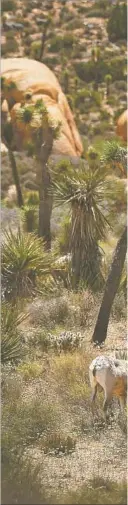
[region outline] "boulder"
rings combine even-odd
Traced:
[[[4,87],[3,98],[8,101],[14,132],[15,150],[24,150],[24,144],[26,139],[26,135],[28,135],[28,141],[30,141],[28,130],[26,129],[24,124],[21,125],[19,119],[17,121],[17,111],[20,107],[22,103],[27,103],[29,94],[29,103],[35,103],[40,98],[42,98],[45,106],[46,106],[49,116],[56,124],[60,122],[61,125],[59,138],[53,142],[53,154],[57,154],[73,156],[81,156],[83,149],[81,140],[74,120],[73,115],[66,98],[57,79],[52,71],[45,64],[26,58],[8,58],[2,60],[1,65],[2,71],[2,75],[6,84]]]

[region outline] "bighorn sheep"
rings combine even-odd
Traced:
[[[128,110],[125,110],[119,117],[117,123],[116,134],[122,138],[123,138],[124,142],[127,142],[128,128]]]
[[[108,405],[113,396],[118,397],[120,404],[121,410],[123,411],[126,399],[127,393],[127,361],[122,359],[117,359],[113,357],[105,356],[102,355],[95,358],[90,365],[89,370],[89,374],[90,382],[92,390],[92,407],[96,396],[97,390],[100,385],[104,391],[105,398],[104,399],[103,409],[106,416]]]

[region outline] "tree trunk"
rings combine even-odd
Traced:
[[[43,32],[41,42],[40,54],[39,55],[38,61],[42,61],[42,59],[44,52],[45,44],[46,40],[47,26],[45,26]]]
[[[127,227],[125,227],[124,231],[121,236],[118,242],[116,247],[114,256],[106,284],[102,302],[101,305],[96,324],[92,338],[92,342],[98,345],[104,342],[106,338],[107,334],[107,330],[112,306],[120,281],[124,264],[126,254],[127,250]]]
[[[18,172],[14,155],[11,149],[10,150],[8,146],[8,150],[9,158],[12,170],[13,177],[14,183],[16,187],[17,195],[17,202],[19,207],[22,207],[24,205],[22,193],[20,183],[19,176]]]
[[[53,197],[51,189],[51,179],[47,165],[48,159],[52,151],[53,141],[53,133],[51,129],[46,133],[43,144],[42,144],[39,156],[40,164],[40,176],[39,199],[39,236],[44,238],[46,249],[50,249],[51,245],[51,235],[50,222],[51,218],[52,210]]]

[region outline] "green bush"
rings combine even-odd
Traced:
[[[35,41],[31,43],[30,50],[30,54],[31,58],[32,58],[36,60],[40,59],[39,58],[41,46],[41,41]]]
[[[60,35],[56,35],[51,39],[50,44],[48,48],[49,51],[54,53],[55,52],[60,51],[58,50],[62,49],[63,45],[62,44],[62,36]]]
[[[55,35],[52,39],[50,43],[49,50],[50,52],[54,52],[58,51],[62,49],[72,49],[73,45],[75,41],[74,35],[71,33],[67,33],[62,36],[60,35]]]
[[[108,21],[107,28],[109,38],[111,41],[115,41],[121,39],[127,39],[127,4],[125,1],[124,3],[120,5],[118,2],[113,8]]]
[[[75,41],[75,38],[73,33],[68,34],[67,32],[63,37],[63,46],[65,49],[72,48],[73,45]]]
[[[102,59],[101,59],[96,62],[95,62],[91,60],[86,63],[81,62],[79,63],[75,63],[74,66],[75,70],[77,74],[80,79],[86,82],[96,81],[99,83],[103,81],[106,74],[106,73],[110,73],[108,71],[108,64]]]

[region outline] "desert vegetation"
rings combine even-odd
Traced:
[[[2,54],[4,58],[32,58],[45,64],[54,72],[67,98],[82,140],[83,150],[81,157],[74,158],[60,155],[57,159],[52,154],[53,142],[59,139],[61,124],[51,125],[44,102],[39,99],[32,106],[31,96],[27,96],[27,105],[23,103],[17,113],[17,121],[21,122],[21,131],[26,131],[27,147],[20,149],[13,142],[13,122],[8,120],[8,113],[11,109],[10,95],[17,93],[15,81],[8,84],[2,79],[2,104],[5,93],[8,107],[3,106],[4,144],[2,155],[1,185],[2,205],[2,243],[1,266],[2,291],[1,312],[1,372],[2,408],[2,504],[80,504],[109,504],[126,505],[127,496],[126,473],[127,426],[127,406],[121,414],[117,398],[112,399],[114,410],[109,405],[109,419],[105,420],[103,414],[103,391],[99,392],[93,414],[91,408],[89,374],[89,364],[98,356],[112,356],[123,360],[127,359],[126,322],[126,212],[127,190],[126,176],[127,160],[126,141],[116,135],[116,121],[126,107],[126,1],[120,1],[113,3],[107,0],[74,1],[2,0]],[[40,152],[44,170],[39,181],[38,173]],[[27,137],[30,128],[33,138]]]

